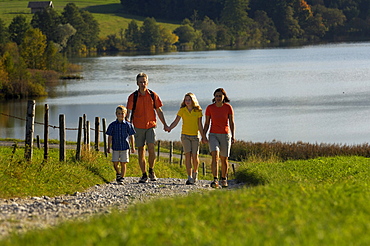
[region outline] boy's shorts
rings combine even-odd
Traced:
[[[135,143],[136,147],[142,147],[146,144],[144,143],[155,143],[155,139],[156,135],[155,130],[154,128],[144,129],[134,127],[136,132],[134,136],[135,136]]]
[[[113,150],[112,157],[112,162],[123,162],[128,163],[129,161],[129,150],[117,151]]]
[[[181,140],[183,147],[184,153],[188,153],[190,152],[193,154],[199,154],[199,138],[198,136],[194,136],[182,134],[181,136]]]
[[[229,157],[230,153],[231,145],[231,135],[229,134],[223,134],[209,133],[209,146],[210,152],[214,151],[218,151],[220,152],[220,156],[227,157]]]

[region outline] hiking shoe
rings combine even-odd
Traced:
[[[218,181],[219,180],[215,180],[211,183],[211,187],[214,188],[221,188]]]
[[[145,174],[145,176],[142,176],[139,181],[139,183],[147,183],[148,182],[148,178]]]
[[[154,172],[150,173],[149,172],[149,177],[151,181],[157,181],[157,178]]]
[[[198,172],[193,172],[192,178],[193,176],[194,183],[198,181],[197,175],[198,177]]]
[[[186,181],[186,185],[193,185],[194,184],[194,180],[195,179],[191,178]]]
[[[225,180],[221,180],[221,186],[224,187],[228,187],[228,183],[226,179]]]
[[[123,184],[124,180],[123,176],[122,178],[121,176],[119,180],[117,180],[118,184]]]
[[[116,174],[116,180],[118,184],[120,180],[122,178],[121,175],[122,174]]]

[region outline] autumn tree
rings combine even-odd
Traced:
[[[46,68],[44,56],[44,54],[46,46],[46,36],[38,29],[30,28],[25,34],[24,38],[20,46],[20,51],[21,55],[25,62],[28,68],[35,69],[40,69],[42,70]]]

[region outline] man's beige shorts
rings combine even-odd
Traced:
[[[145,129],[137,128],[135,127],[136,134],[134,135],[135,137],[135,143],[136,147],[142,147],[147,143],[155,143],[155,139],[156,135],[155,130],[154,128]]]

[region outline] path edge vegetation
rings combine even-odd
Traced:
[[[23,235],[14,235],[2,241],[2,245],[54,245],[57,241],[59,245],[69,245],[84,244],[103,245],[109,243],[114,245],[123,244],[153,243],[171,245],[185,245],[195,241],[199,245],[214,243],[227,243],[231,245],[245,245],[245,243],[256,245],[346,245],[350,242],[354,245],[367,245],[370,241],[368,234],[370,211],[367,203],[370,196],[369,181],[370,161],[367,157],[355,156],[335,156],[301,160],[277,160],[272,158],[256,157],[252,160],[239,162],[239,167],[235,178],[244,183],[245,187],[234,190],[227,189],[190,195],[186,197],[165,198],[142,204],[138,204],[125,211],[116,211],[108,215],[97,215],[87,221],[67,222],[50,229],[30,232]],[[113,170],[109,160],[94,152],[81,162],[75,162],[71,156],[67,162],[59,163],[52,158],[48,163],[44,163],[36,156],[42,156],[42,151],[35,151],[36,159],[31,163],[22,161],[22,153],[16,153],[12,156],[11,147],[0,147],[1,157],[11,161],[6,174],[19,178],[24,174],[28,176],[28,185],[40,186],[32,181],[33,169],[48,169],[49,162],[58,163],[51,168],[54,173],[62,170],[70,164],[79,173],[77,177],[67,169],[68,175],[78,179],[89,179],[94,182],[104,182],[101,177],[114,180]],[[169,165],[165,157],[158,162],[158,171],[169,168],[167,175],[178,175],[186,172],[179,167],[172,173],[168,173],[178,165]],[[130,167],[138,166],[135,159]],[[183,230],[191,225],[194,230]],[[47,176],[51,179],[61,178],[57,176]],[[3,172],[0,179],[4,178]]]

